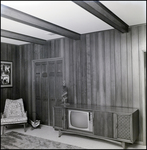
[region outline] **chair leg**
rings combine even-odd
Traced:
[[[5,126],[3,124],[2,127],[2,135],[4,135]]]
[[[24,122],[24,132],[26,132],[26,124]]]

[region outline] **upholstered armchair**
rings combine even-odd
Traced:
[[[4,134],[4,127],[11,124],[11,125],[14,124],[23,124],[24,126],[24,130],[26,133],[26,129],[25,124],[26,126],[28,118],[27,116],[27,112],[25,112],[24,108],[23,99],[21,98],[16,100],[6,99],[4,110],[4,113],[2,115],[1,122],[2,130],[2,134]]]

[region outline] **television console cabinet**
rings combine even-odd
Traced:
[[[126,144],[124,143],[131,143],[133,144],[137,138],[139,134],[139,110],[134,108],[118,107],[99,106],[93,105],[88,105],[72,104],[70,105],[59,105],[53,106],[53,126],[55,130],[59,130],[59,137],[64,133],[76,134],[90,137],[112,141],[116,141],[121,142],[123,148],[125,149]],[[71,130],[68,126],[68,109],[75,110],[79,110],[92,112],[93,116],[93,132],[84,131],[72,129]]]

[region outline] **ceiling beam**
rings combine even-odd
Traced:
[[[23,41],[34,43],[43,45],[44,44],[46,43],[46,40],[44,40],[33,37],[21,34],[9,31],[1,29],[1,37],[4,37],[13,39]]]
[[[75,3],[86,10],[94,15],[105,22],[121,32],[124,33],[128,32],[128,30],[129,26],[123,21],[118,17],[111,11],[101,3],[98,1],[72,1]]]
[[[80,40],[80,34],[75,32],[59,26],[54,24],[38,18],[22,12],[7,6],[1,4],[1,16],[6,18],[9,19],[22,23],[24,23],[24,24],[32,26],[43,30],[55,33],[72,39],[79,40]]]

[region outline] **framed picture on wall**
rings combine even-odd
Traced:
[[[1,62],[1,87],[12,87],[12,62],[2,61]]]

